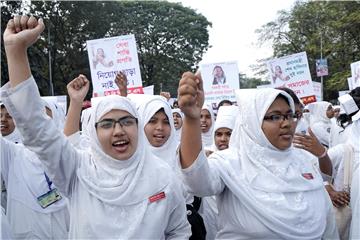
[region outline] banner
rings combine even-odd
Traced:
[[[350,80],[351,80],[351,84],[349,84],[349,89],[351,90],[355,88],[360,86],[360,61],[356,61],[358,62],[351,63],[351,70],[352,76]],[[348,80],[349,82],[349,79]]]
[[[151,86],[143,87],[143,90],[144,94],[150,95],[154,95],[154,85],[149,85]]]
[[[135,39],[134,35],[126,35],[122,36],[91,40],[87,40],[87,48],[91,73],[91,76],[93,88],[93,97],[115,94],[119,94],[119,89],[114,81],[118,72],[121,71],[127,76],[127,85],[128,93],[143,93],[141,76]]]
[[[212,104],[213,109],[217,109],[217,104],[221,101],[225,99],[236,102],[235,94],[235,90],[240,88],[239,83],[239,76],[238,65],[236,61],[230,62],[214,63],[201,65],[201,74],[203,81],[203,85],[205,96],[205,101]]]
[[[316,69],[317,77],[326,76],[328,75],[328,70],[327,59],[317,59],[316,62]]]
[[[295,93],[302,101],[305,104],[311,103],[316,101],[314,90],[308,63],[306,52],[302,52],[292,55],[286,56],[268,61],[267,64],[268,69],[271,75],[270,77],[271,83],[273,87],[286,87],[292,89]]]
[[[322,92],[321,83],[319,82],[313,81],[313,85],[314,91],[316,97],[316,101],[322,101]]]

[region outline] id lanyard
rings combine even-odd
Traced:
[[[44,171],[45,178],[48,185],[49,191],[50,193],[52,190],[51,188],[52,182],[49,178],[45,172]]]

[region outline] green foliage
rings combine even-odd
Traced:
[[[240,88],[242,89],[255,88],[260,85],[270,84],[270,82],[268,81],[263,81],[259,78],[248,78],[245,74],[241,74],[240,72],[239,76],[240,84]]]
[[[299,52],[306,51],[308,58],[312,79],[316,81],[320,81],[315,72],[315,60],[320,58],[321,54],[321,40],[322,42],[322,52],[323,58],[328,58],[329,72],[329,76],[324,77],[325,100],[331,100],[336,99],[338,95],[338,91],[347,89],[347,77],[351,76],[350,69],[350,63],[360,60],[360,3],[355,1],[311,1],[309,2],[297,1],[290,12],[280,11],[276,20],[266,24],[258,30],[260,43],[271,42],[273,46],[275,58]],[[265,73],[263,65],[259,64],[253,68],[261,75]]]
[[[29,49],[32,72],[36,78],[41,91],[45,94],[49,93],[49,50],[51,55],[52,75],[56,95],[66,94],[66,84],[80,73],[84,73],[90,80],[90,72],[86,44],[86,40],[129,34],[134,34],[136,38],[143,86],[155,84],[155,92],[159,92],[161,85],[163,91],[168,91],[176,95],[177,85],[182,73],[195,68],[202,58],[203,53],[209,48],[207,27],[211,27],[211,23],[203,16],[190,9],[179,4],[160,1],[46,1],[32,1],[31,12],[45,20],[46,28],[41,38],[34,47]],[[6,1],[2,16],[2,33],[13,9]],[[6,68],[5,56],[2,54],[2,69]],[[7,73],[2,71],[3,80],[7,78]]]

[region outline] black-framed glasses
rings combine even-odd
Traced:
[[[126,116],[124,117],[117,119],[119,120],[111,119],[104,119],[96,123],[95,124],[95,128],[99,128],[106,129],[115,128],[116,123],[119,123],[120,126],[124,128],[125,127],[130,127],[135,125],[138,123],[138,119],[132,116]]]
[[[291,121],[296,122],[298,120],[299,116],[296,114],[292,113],[288,113],[286,114],[274,114],[269,116],[265,116],[264,119],[265,120],[271,121],[274,122],[278,122],[285,121],[285,119]]]

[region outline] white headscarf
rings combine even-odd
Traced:
[[[214,144],[213,142],[212,149],[214,151],[218,151],[218,150],[215,144],[215,134],[218,129],[223,128],[227,128],[233,130],[235,125],[236,118],[239,112],[239,108],[237,106],[231,105],[233,106],[221,106],[218,111],[217,117],[214,125],[213,134]]]
[[[144,128],[156,112],[157,112],[161,109],[163,109],[169,121],[171,132],[170,130],[170,135],[168,139],[162,146],[158,147],[153,147],[145,136],[146,142],[149,147],[154,155],[155,155],[169,164],[173,169],[176,164],[176,155],[177,143],[175,134],[176,130],[175,129],[174,122],[170,106],[163,96],[155,95],[135,95],[137,96],[132,95],[131,97],[136,103],[139,114],[143,117],[143,121],[139,122],[139,126],[145,134]]]
[[[163,189],[169,182],[167,174],[158,172],[163,171],[159,166],[161,161],[151,154],[148,148],[144,142],[145,137],[143,132],[138,126],[138,142],[136,151],[128,160],[118,160],[111,157],[103,151],[97,136],[95,127],[95,123],[100,120],[102,116],[114,109],[123,110],[142,121],[136,110],[135,106],[126,98],[115,95],[111,95],[103,98],[95,105],[91,107],[93,109],[90,120],[89,130],[91,150],[91,159],[84,161],[78,171],[79,180],[87,190],[94,196],[105,203],[112,204],[120,206],[136,204],[144,200]],[[145,212],[147,207],[142,205],[144,209],[136,209],[140,212]]]
[[[63,110],[57,103],[52,100],[48,98],[42,98],[46,107],[47,107],[51,110],[52,114],[52,118],[55,123],[55,124],[60,131],[63,132],[65,123],[65,114]]]
[[[327,146],[330,146],[330,133],[332,125],[332,123],[331,119],[327,117],[326,113],[328,108],[331,104],[331,103],[324,101],[320,101],[322,102],[317,102],[309,104],[309,109],[311,114],[310,121],[310,127],[313,132],[321,143]]]
[[[287,98],[291,108],[294,112],[294,104],[292,98],[286,93],[282,91],[268,88],[255,90],[249,89],[235,91],[240,111],[230,141],[231,147],[227,150],[215,152],[210,156],[216,159],[215,163],[225,184],[237,197],[248,211],[266,226],[277,234],[281,239],[320,239],[326,224],[326,204],[321,175],[311,163],[312,156],[300,150],[291,147],[285,150],[279,150],[269,142],[262,130],[262,122],[267,110],[279,94],[283,95]],[[308,180],[302,174],[312,175],[313,179]]]
[[[182,126],[180,128],[176,130],[175,128],[175,136],[177,143],[178,146],[181,140]],[[180,108],[174,108],[176,109],[172,109],[172,113],[175,114],[173,113],[178,113],[180,116],[183,122],[184,118],[184,114],[181,110]]]
[[[311,114],[310,121],[310,125],[312,125],[315,123],[319,122],[323,122],[327,124],[331,124],[331,120],[327,117],[326,112],[329,106],[333,104],[330,103],[325,101],[319,101],[321,102],[317,102],[311,103],[309,105],[309,110]]]
[[[214,141],[213,138],[213,131],[215,122],[215,118],[213,110],[211,104],[205,102],[203,106],[202,105],[202,110],[204,109],[208,110],[211,116],[211,125],[208,131],[209,132],[203,133],[203,132],[201,133],[202,139],[202,144],[204,148],[208,148],[211,147]]]
[[[15,121],[16,120],[12,119],[14,123],[15,127],[13,131],[14,132],[12,132],[6,136],[3,136],[5,139],[11,142],[16,143],[22,143],[23,141],[22,137],[19,131],[17,130]],[[0,103],[0,107],[4,105],[1,101]]]

